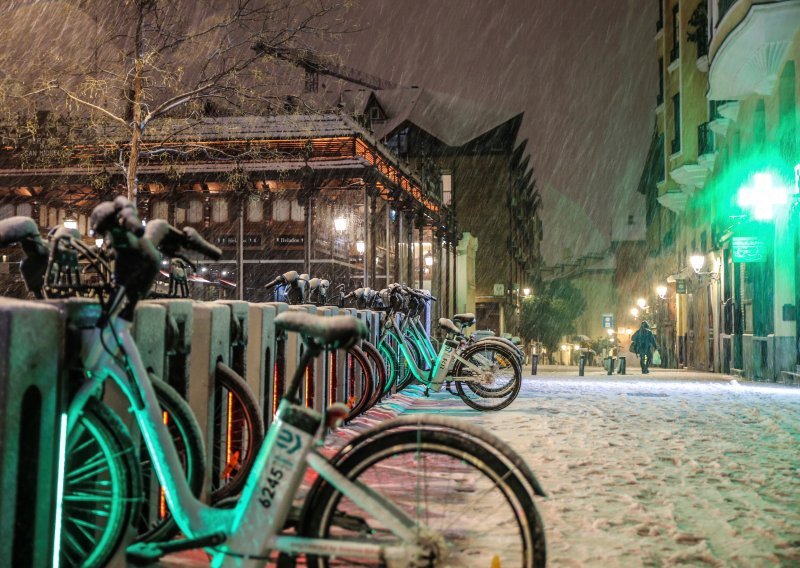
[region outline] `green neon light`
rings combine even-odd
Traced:
[[[774,218],[776,207],[786,205],[788,201],[788,192],[787,188],[777,183],[770,172],[763,172],[752,175],[751,184],[740,187],[737,196],[737,204],[744,209],[752,210],[753,220],[768,221]]]
[[[64,484],[66,461],[67,420],[67,413],[62,413],[61,417],[59,438],[57,491],[56,496],[56,513],[54,533],[53,559],[52,566],[56,568],[60,565],[60,552],[63,508]]]

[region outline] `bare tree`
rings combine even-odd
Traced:
[[[347,0],[128,0],[110,3],[104,0],[28,1],[11,0],[0,11],[10,30],[0,42],[0,107],[6,114],[6,122],[23,117],[15,132],[35,138],[43,130],[33,110],[48,109],[62,116],[77,116],[91,124],[98,142],[117,149],[116,161],[125,176],[129,199],[135,200],[138,192],[137,167],[143,156],[143,139],[158,118],[199,113],[221,106],[231,113],[263,110],[279,96],[274,68],[257,45],[275,49],[288,48],[316,49],[348,30],[343,15],[351,3]]]

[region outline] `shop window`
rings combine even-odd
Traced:
[[[168,203],[164,201],[157,201],[152,204],[151,209],[151,218],[156,219],[168,220]]]
[[[291,221],[303,222],[305,218],[305,208],[300,204],[298,200],[293,200],[291,203]]]
[[[291,202],[286,199],[276,199],[273,201],[272,212],[272,220],[278,222],[284,222],[289,221],[291,213]]]
[[[248,202],[247,211],[247,220],[251,222],[259,222],[263,221],[264,216],[263,211],[263,204],[261,200],[252,201],[252,200]]]
[[[228,201],[224,199],[217,199],[212,202],[211,214],[212,222],[217,223],[223,223],[228,221]]]
[[[204,205],[202,200],[198,199],[194,199],[189,202],[189,206],[186,214],[188,223],[194,224],[203,222],[204,212]]]

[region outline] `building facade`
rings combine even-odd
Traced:
[[[675,331],[669,347],[674,348],[677,365],[703,370],[737,373],[760,380],[785,380],[792,377],[798,363],[798,250],[796,166],[800,164],[796,67],[800,58],[800,3],[796,0],[771,1],[745,0],[660,0],[655,36],[654,66],[659,74],[653,139],[639,189],[646,201],[649,290],[650,304],[660,305],[660,325]]]

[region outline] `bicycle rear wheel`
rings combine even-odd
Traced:
[[[367,405],[367,410],[375,405],[380,399],[385,390],[388,381],[386,364],[381,354],[377,348],[368,341],[363,341],[361,347],[371,364],[371,368],[373,377],[373,393],[371,398]]]
[[[176,448],[180,462],[192,493],[196,496],[200,496],[204,485],[206,460],[202,434],[190,407],[171,386],[151,375],[151,381],[161,407],[163,420],[169,431]],[[167,506],[165,496],[152,467],[152,460],[143,442],[140,448],[140,463],[143,476],[143,495],[144,503],[137,520],[138,541],[167,541],[179,530]]]
[[[494,411],[503,409],[515,400],[521,388],[521,370],[515,359],[509,356],[506,349],[495,345],[473,345],[459,355],[465,362],[459,360],[454,367],[452,374],[455,378],[457,394],[471,408],[483,411]],[[470,381],[470,377],[475,377],[475,381]]]
[[[492,566],[536,568],[545,566],[545,546],[542,525],[528,486],[516,467],[501,455],[490,450],[491,445],[482,444],[452,429],[387,429],[373,438],[366,432],[361,442],[350,445],[331,461],[340,473],[378,493],[413,520],[419,539],[414,543],[426,549],[430,566]],[[378,520],[357,506],[337,488],[320,478],[309,495],[300,528],[301,534],[313,538],[353,540],[382,545],[402,544]],[[308,566],[384,566],[383,561],[339,557],[309,557]]]
[[[346,420],[350,420],[358,416],[368,408],[368,404],[373,395],[374,388],[372,371],[368,360],[363,351],[358,346],[352,346],[346,350],[346,367],[348,390],[348,404],[350,411],[346,417]]]
[[[90,398],[70,433],[67,441],[61,522],[60,566],[93,567],[106,565],[116,550],[141,501],[141,481],[132,440],[120,418],[95,398]]]
[[[214,437],[212,458],[211,503],[240,494],[264,437],[264,425],[259,407],[251,390],[241,377],[226,365],[219,361],[215,381]]]

